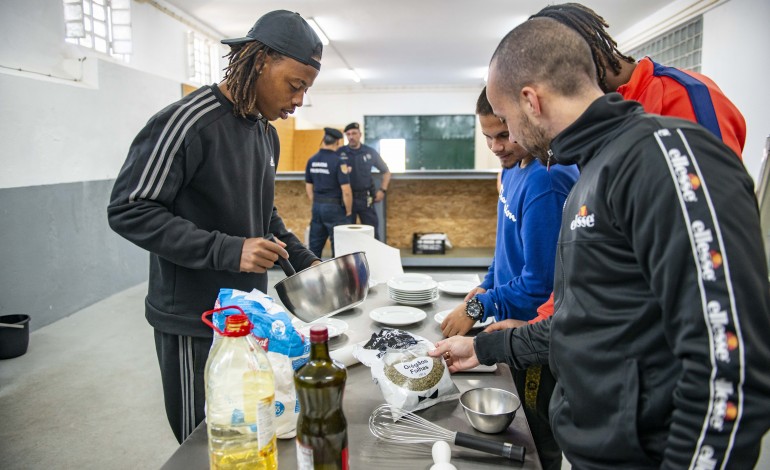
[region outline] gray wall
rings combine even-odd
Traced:
[[[126,156],[130,143],[149,117],[181,96],[180,83],[106,61],[98,61],[98,87],[79,87],[60,82],[0,74],[0,127],[0,169],[0,251],[0,314],[24,313],[30,315],[33,330],[54,322],[106,297],[147,279],[148,254],[112,233],[107,224],[106,209],[114,179]],[[143,308],[138,304],[137,315],[143,315]]]
[[[31,316],[31,326],[33,330],[53,322],[114,293],[146,280],[148,268],[148,256],[146,252],[124,240],[109,229],[105,212],[114,180],[103,180],[28,187],[0,189],[0,211],[2,222],[0,233],[0,259],[2,263],[2,279],[0,283],[0,314],[27,314]],[[143,315],[142,305],[138,305],[136,315]]]

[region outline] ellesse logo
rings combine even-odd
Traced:
[[[696,191],[700,188],[701,184],[700,179],[695,175],[689,172],[690,160],[686,155],[683,155],[678,149],[674,148],[668,151],[668,156],[675,174],[680,193],[686,202],[697,202],[697,198]]]
[[[572,221],[570,225],[570,229],[574,231],[578,228],[590,227],[594,227],[595,221],[595,214],[589,214],[588,210],[586,205],[582,205]]]
[[[713,411],[710,420],[710,424],[712,428],[722,432],[726,421],[731,422],[735,420],[737,416],[737,408],[733,401],[729,399],[735,394],[733,383],[723,378],[716,379],[714,390]]]
[[[691,223],[691,228],[697,252],[701,270],[701,278],[708,281],[716,281],[716,272],[721,266],[723,262],[722,256],[720,252],[712,248],[713,238],[711,229],[707,228],[701,220],[696,220]]]

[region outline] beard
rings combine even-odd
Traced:
[[[543,164],[546,165],[549,158],[550,143],[552,139],[547,136],[545,129],[536,125],[525,115],[525,119],[521,120],[520,127],[517,134],[517,142],[523,147]]]

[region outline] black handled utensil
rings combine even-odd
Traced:
[[[297,273],[295,270],[289,261],[289,260],[282,257],[278,257],[278,262],[287,277],[292,276]],[[267,233],[263,238],[270,241],[275,243],[276,239],[272,233]]]
[[[504,457],[508,459],[523,462],[525,458],[525,448],[508,443],[500,442],[460,432],[456,432],[448,430],[412,413],[384,403],[374,410],[369,420],[369,429],[376,437],[396,443],[430,443],[440,440],[448,441],[456,445]]]

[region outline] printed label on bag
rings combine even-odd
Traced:
[[[394,369],[401,374],[409,378],[422,378],[428,375],[433,368],[434,362],[431,357],[423,357],[410,361],[398,363],[393,365]]]

